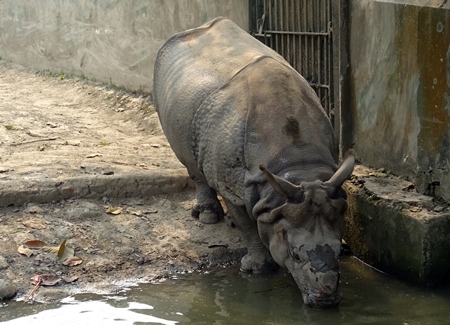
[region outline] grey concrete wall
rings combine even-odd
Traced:
[[[248,31],[248,0],[242,0],[114,0],[0,0],[0,58],[32,68],[77,74],[122,86],[132,90],[150,91],[152,86],[153,65],[158,49],[169,37],[178,32],[201,25],[205,22],[218,16],[225,16],[233,20],[244,29]]]
[[[431,182],[439,182],[441,186],[436,186],[436,194],[450,201],[450,4],[445,1],[430,1],[420,0],[410,1],[390,0],[386,1],[366,0],[352,0],[350,7],[350,43],[349,48],[351,72],[351,96],[355,145],[357,153],[363,164],[376,167],[383,167],[399,175],[407,176],[416,182],[421,192],[425,192]]]

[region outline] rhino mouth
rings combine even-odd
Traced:
[[[330,295],[329,294],[308,292],[302,293],[303,298],[304,302],[308,307],[320,309],[325,309],[332,308],[338,306],[342,299],[342,295],[338,290],[336,292]]]

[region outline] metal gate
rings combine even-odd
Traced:
[[[336,128],[335,122],[332,87],[332,5],[331,0],[252,0],[250,4],[250,31],[257,38],[283,56],[309,83],[316,92],[323,106]]]

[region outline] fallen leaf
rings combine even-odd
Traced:
[[[100,157],[103,155],[99,154],[90,154],[85,157],[87,158],[91,158]]]
[[[62,264],[66,266],[70,266],[70,267],[78,265],[82,263],[83,261],[80,257],[76,256],[72,256],[72,257],[67,258]]]
[[[41,250],[47,252],[51,253],[58,254],[60,247],[61,246],[45,246],[41,247]]]
[[[52,253],[57,255],[58,259],[62,260],[66,260],[68,258],[73,256],[74,254],[74,249],[66,244],[66,240],[65,240],[58,246],[45,246],[41,247],[41,250],[47,252]]]
[[[44,274],[40,275],[35,275],[32,279],[32,281],[35,277],[37,280],[39,276],[41,280],[41,284],[45,286],[53,286],[55,285],[62,280],[59,276],[52,274]],[[37,283],[32,283],[34,284],[38,283],[36,282]]]
[[[15,130],[13,131],[19,130],[23,130],[23,128],[19,126],[8,125],[4,125],[4,127],[8,130]]]
[[[143,211],[141,210],[128,209],[128,213],[138,216],[142,216],[143,215]]]
[[[57,255],[60,259],[63,255],[65,250],[66,243],[66,240],[65,240],[60,244],[59,249],[57,253]]]
[[[65,260],[69,258],[74,256],[74,249],[66,244],[66,240],[64,240],[61,244],[58,252],[57,255],[60,260]]]
[[[41,276],[39,275],[33,275],[35,276],[31,277],[32,284],[34,284],[34,285],[38,283],[41,283],[42,281]]]
[[[78,276],[74,276],[76,275],[72,276],[68,276],[61,278],[67,283],[71,283],[77,280],[78,280]]]
[[[29,248],[43,248],[41,247],[46,246],[46,243],[40,240],[32,240],[25,242],[23,245],[27,246]]]
[[[32,256],[33,255],[33,251],[27,247],[23,245],[21,245],[20,247],[19,245],[18,251],[20,254],[25,255],[28,257]]]
[[[42,221],[36,220],[26,220],[21,223],[26,227],[36,229],[45,229],[47,228],[43,223]]]
[[[108,207],[106,211],[106,213],[110,214],[117,215],[121,213],[123,209],[122,207]]]

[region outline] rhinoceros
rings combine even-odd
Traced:
[[[247,254],[241,259],[241,270],[246,271],[261,272],[275,269],[277,264],[288,269],[299,287],[305,304],[312,307],[325,308],[336,306],[340,302],[338,258],[340,254],[343,214],[346,207],[346,192],[340,187],[351,175],[354,165],[354,153],[347,154],[339,168],[337,146],[332,126],[314,91],[305,79],[277,53],[254,38],[230,20],[220,17],[201,26],[175,35],[166,41],[158,52],[154,68],[154,102],[163,130],[174,153],[187,170],[196,187],[196,202],[191,213],[204,223],[216,223],[223,217],[223,210],[217,195],[221,196],[234,223],[242,233],[247,246]]]

